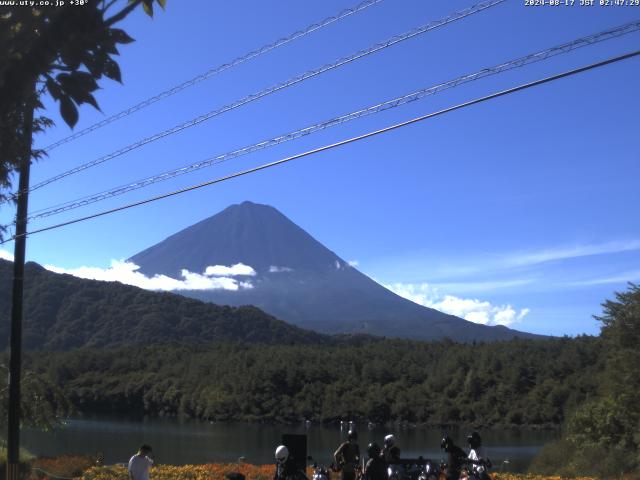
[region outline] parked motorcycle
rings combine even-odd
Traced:
[[[312,476],[312,480],[330,480],[330,473],[328,469],[324,467],[317,464],[315,461],[312,465],[313,472]]]
[[[418,476],[418,480],[438,480],[440,476],[440,470],[439,466],[434,464],[431,460],[426,460],[422,466]]]
[[[387,472],[389,480],[409,480],[405,478],[405,472],[404,465],[398,464],[389,464],[387,468]]]
[[[389,480],[438,480],[439,469],[431,460],[420,457],[416,459],[402,459],[397,462],[399,463],[389,464],[388,469]]]

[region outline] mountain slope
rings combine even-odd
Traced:
[[[147,274],[165,274],[178,279],[182,269],[187,269],[193,272],[200,272],[210,265],[232,265],[240,261],[261,273],[268,273],[272,266],[284,266],[298,272],[309,272],[320,273],[325,271],[328,265],[334,265],[338,257],[274,208],[249,202],[230,207],[210,218],[193,225],[169,237],[162,242],[135,255],[130,260],[141,266],[141,271]]]
[[[64,350],[77,347],[95,347],[183,342],[188,343],[204,343],[221,340],[236,340],[261,343],[297,344],[326,343],[332,340],[324,336],[289,325],[253,307],[234,308],[206,303],[171,293],[152,292],[114,282],[105,282],[80,279],[69,275],[53,273],[34,263],[26,263],[25,270],[23,342],[26,349]],[[12,263],[0,259],[0,345],[8,345],[11,299]]]
[[[253,276],[240,277],[254,287],[232,291],[220,289],[203,291],[182,291],[181,294],[220,304],[235,305],[254,305],[279,318],[299,326],[326,333],[365,333],[374,335],[432,340],[447,337],[461,341],[505,340],[515,336],[530,337],[536,336],[502,327],[491,327],[475,324],[411,302],[386,289],[355,269],[274,208],[249,202],[233,205],[219,213],[179,232],[130,258],[147,275],[164,274],[178,279],[183,269],[202,274],[207,267],[219,265],[228,266],[240,263],[251,266],[257,273]]]

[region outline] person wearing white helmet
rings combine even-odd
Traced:
[[[275,449],[276,469],[274,480],[282,480],[296,478],[297,474],[294,462],[292,461],[292,457],[290,457],[288,448],[284,445],[280,445]]]
[[[289,456],[289,452],[287,447],[283,445],[281,445],[276,448],[275,455],[276,461],[279,465],[285,463]]]
[[[381,455],[382,459],[389,464],[392,464],[396,462],[400,459],[400,451],[399,447],[395,443],[395,436],[392,434],[387,434],[384,439],[384,446],[382,450]]]

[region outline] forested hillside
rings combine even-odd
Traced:
[[[366,341],[359,345],[277,345],[226,343],[197,347],[173,345],[108,349],[83,349],[66,352],[32,352],[28,358],[29,368],[48,374],[68,395],[81,412],[125,412],[136,415],[181,415],[218,421],[298,421],[305,418],[321,421],[352,419],[380,422],[399,421],[434,424],[471,423],[479,425],[537,425],[560,424],[568,413],[596,390],[597,374],[601,369],[599,340],[591,336],[573,339],[525,340],[474,345],[449,342],[427,343],[395,340]]]
[[[224,340],[238,340],[268,343],[327,343],[330,337],[289,325],[252,306],[238,307],[219,306],[190,299],[172,293],[152,292],[114,282],[103,282],[80,279],[72,276],[53,273],[34,263],[27,263],[25,273],[26,278],[24,296],[25,303],[23,341],[25,348],[59,350],[87,346],[94,347],[175,342],[202,343]],[[8,345],[12,263],[0,259],[0,345]]]
[[[564,476],[574,476],[587,473],[599,478],[622,478],[635,479],[640,478],[640,389],[640,352],[638,348],[640,341],[640,285],[630,283],[627,291],[615,293],[615,299],[605,301],[603,305],[603,313],[596,318],[602,322],[601,336],[598,340],[601,350],[599,362],[603,365],[596,394],[589,396],[565,422],[562,438],[545,446],[532,467],[540,473],[558,473]]]

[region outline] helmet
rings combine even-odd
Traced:
[[[281,445],[276,448],[275,455],[276,461],[280,463],[284,463],[287,459],[289,455],[289,452],[287,447],[283,445]]]
[[[358,438],[357,432],[355,430],[351,429],[350,429],[347,436],[348,440],[357,440]]]
[[[379,457],[381,451],[380,447],[377,443],[373,442],[368,445],[367,452],[367,453],[370,459],[371,458]]]
[[[470,446],[474,449],[479,447],[481,445],[482,441],[480,436],[478,432],[476,431],[473,432],[467,436],[467,441]]]
[[[441,443],[441,448],[445,450],[446,451],[448,451],[453,444],[452,440],[451,439],[448,435],[445,435],[442,440]]]
[[[384,445],[386,446],[390,446],[394,445],[395,441],[395,438],[393,434],[389,434],[384,437]]]

